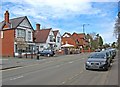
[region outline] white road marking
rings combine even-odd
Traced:
[[[55,67],[60,67],[60,65],[56,65]]]
[[[65,82],[62,82],[62,84],[65,84]]]
[[[17,76],[19,77],[12,78],[9,80],[14,80],[19,79],[24,77],[22,76]]]
[[[72,62],[67,62],[69,63],[73,63],[75,61],[70,61]]]

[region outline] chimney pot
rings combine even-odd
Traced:
[[[39,31],[40,29],[40,24],[36,24],[36,30]]]
[[[5,19],[4,19],[6,23],[9,23],[9,12],[7,10],[4,15]]]

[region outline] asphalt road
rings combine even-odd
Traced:
[[[2,70],[2,84],[5,85],[118,85],[118,57],[115,58],[111,68],[107,71],[99,71],[85,70],[84,63],[85,65],[85,61],[86,61],[89,54],[90,53],[81,53],[83,54],[70,55],[60,56],[56,57],[48,58],[44,60],[40,60],[39,62],[29,65],[23,67],[13,68],[15,69]]]

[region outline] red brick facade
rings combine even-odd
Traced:
[[[5,56],[14,56],[14,29],[9,29],[11,30],[4,30],[3,33],[3,38],[0,38],[0,41],[3,41],[1,42],[2,44],[2,53],[1,51],[2,55],[1,53],[0,55]]]
[[[67,44],[65,43],[70,44],[76,46],[76,44],[73,38],[69,37],[62,37],[62,45]]]
[[[62,45],[66,44],[66,42],[69,44],[74,45],[75,48],[79,48],[80,46],[84,47],[88,45],[88,43],[85,39],[85,34],[81,33],[82,34],[73,33],[72,35],[68,33],[70,37],[62,37]],[[64,33],[64,35],[65,35],[65,34]]]
[[[1,44],[0,42],[1,46],[0,44],[1,47],[0,48],[2,48],[0,54],[0,56],[14,56],[14,37],[15,33],[14,35],[15,31],[14,33],[15,30],[10,28],[9,16],[9,12],[7,10],[4,15],[4,24],[1,31],[0,32],[0,40]],[[2,36],[1,34],[2,31]]]

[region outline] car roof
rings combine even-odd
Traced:
[[[89,55],[100,54],[105,54],[105,52],[101,52],[103,51],[99,52],[94,52]]]

